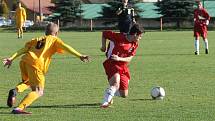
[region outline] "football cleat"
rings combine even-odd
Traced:
[[[209,54],[209,50],[207,49],[205,49],[205,54]]]
[[[100,108],[106,108],[111,107],[109,106],[113,104],[113,100],[112,98],[110,102],[104,102],[101,106],[100,104]]]
[[[32,114],[32,112],[27,112],[23,110],[16,108],[14,109],[13,109],[11,113],[14,114]]]
[[[199,55],[199,52],[197,51],[195,51],[195,55]]]
[[[10,107],[11,107],[15,104],[16,98],[16,90],[15,89],[11,89],[9,92],[7,101],[7,105]]]
[[[109,105],[112,105],[113,103],[113,99],[111,99],[111,102],[110,100]]]

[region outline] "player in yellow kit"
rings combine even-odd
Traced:
[[[17,30],[18,38],[22,38],[23,36],[23,29],[24,23],[26,20],[26,10],[22,7],[20,2],[18,2],[15,17],[16,15],[16,24]]]
[[[25,44],[25,45],[26,46],[19,50],[9,58],[5,58],[3,61],[4,66],[10,67],[13,61],[13,60],[22,55],[23,55],[20,62],[20,66],[22,79],[22,82],[17,85],[15,89],[11,89],[9,92],[7,104],[10,108],[14,105],[17,92],[22,92],[28,88],[30,87],[32,90],[20,103],[17,108],[13,109],[12,113],[17,114],[32,114],[23,110],[38,98],[43,95],[44,86],[45,80],[44,74],[47,72],[49,65],[50,64],[52,55],[56,53],[62,53],[67,52],[78,57],[81,61],[86,62],[90,61],[89,60],[89,56],[80,54],[80,53],[75,50],[70,46],[64,43],[61,39],[57,37],[59,29],[58,25],[53,23],[49,23],[46,29],[46,35],[38,38],[33,39]]]

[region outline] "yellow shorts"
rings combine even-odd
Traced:
[[[44,89],[45,81],[44,73],[41,71],[29,65],[22,61],[20,63],[21,76],[22,76],[23,83],[25,83],[25,84],[30,86],[31,87],[39,87]]]

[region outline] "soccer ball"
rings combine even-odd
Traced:
[[[155,87],[153,87],[151,91],[151,95],[153,99],[158,100],[162,100],[165,96],[165,92],[163,88],[159,86]]]

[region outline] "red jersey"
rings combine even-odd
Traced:
[[[205,26],[206,26],[206,20],[210,20],[210,17],[207,11],[205,10],[207,9],[201,8],[203,9],[198,9],[198,8],[194,10],[194,14],[195,26],[200,26],[198,27]]]
[[[109,39],[110,41],[110,43],[107,50],[106,55],[109,60],[112,54],[113,55],[118,55],[120,57],[127,57],[134,56],[136,54],[136,50],[138,46],[138,43],[136,42],[129,42],[126,37],[126,34],[122,33],[116,33],[112,31],[103,31],[103,35],[102,35],[105,39]],[[122,62],[125,63],[127,62]]]

